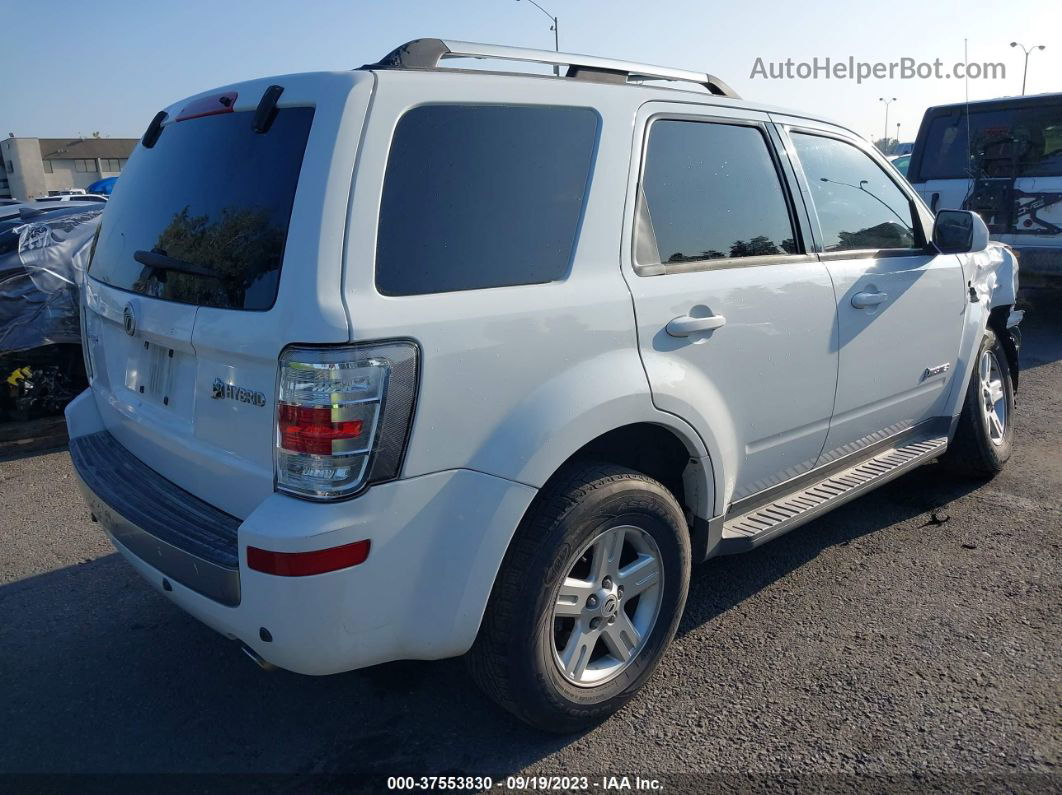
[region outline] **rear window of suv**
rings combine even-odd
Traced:
[[[551,282],[567,276],[585,200],[597,138],[598,116],[592,109],[575,107],[487,105],[426,105],[412,109],[400,119],[394,134],[383,187],[376,253],[376,288],[384,295],[403,296]]]
[[[228,309],[267,310],[275,302],[294,195],[314,112],[313,107],[280,108],[270,129],[261,135],[252,131],[253,112],[233,112],[167,124],[153,148],[139,148],[123,172],[120,186],[109,203],[89,270],[93,277],[114,287],[171,301]]]

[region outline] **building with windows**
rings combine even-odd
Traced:
[[[86,187],[101,178],[119,175],[139,139],[97,138],[27,138],[11,136],[0,141],[0,157],[3,166],[0,170],[0,198],[30,199],[46,195],[50,192]]]

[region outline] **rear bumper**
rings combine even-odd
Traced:
[[[93,516],[105,527],[110,536],[133,554],[152,563],[156,569],[210,598],[229,607],[240,603],[240,579],[237,561],[237,532],[240,522],[181,489],[150,469],[122,447],[110,433],[104,430],[70,439],[70,452],[78,484]]]
[[[460,655],[471,647],[508,542],[536,491],[531,487],[470,470],[451,470],[375,486],[353,501],[317,504],[274,493],[237,526],[235,574],[238,579],[238,603],[227,604],[205,593],[203,582],[157,557],[154,544],[173,542],[126,505],[112,505],[111,490],[80,474],[88,502],[118,551],[162,594],[217,631],[250,647],[269,663],[303,674],[330,674],[399,659],[436,659]],[[365,539],[371,540],[370,558],[358,566],[325,574],[302,577],[272,576],[246,568],[246,546],[293,552],[328,548]],[[92,394],[85,392],[68,407],[67,416],[72,442],[101,429]]]

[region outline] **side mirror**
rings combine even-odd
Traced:
[[[989,230],[979,215],[971,211],[957,210],[940,210],[936,215],[933,231],[933,243],[941,253],[964,253],[981,251],[987,248],[989,241]]]

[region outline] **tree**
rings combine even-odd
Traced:
[[[886,155],[890,154],[895,150],[899,143],[898,139],[892,138],[883,138],[875,141],[874,146],[881,152]]]
[[[175,214],[158,238],[154,250],[177,260],[197,266],[215,275],[211,277],[175,272],[161,272],[146,266],[136,291],[158,295],[158,287],[152,282],[166,282],[168,296],[175,300],[212,305],[242,304],[244,290],[257,278],[263,274],[277,269],[284,242],[284,230],[273,224],[268,213],[263,210],[226,208],[213,218],[207,215],[192,216],[187,205]]]

